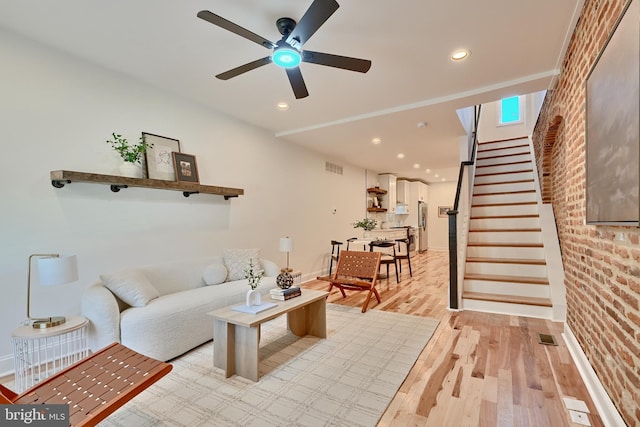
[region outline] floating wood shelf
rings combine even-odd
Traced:
[[[368,188],[367,191],[368,193],[379,194],[386,194],[387,192],[387,191],[378,187],[373,187],[375,188]]]
[[[119,192],[122,188],[135,187],[161,189],[167,190],[182,191],[184,197],[188,197],[192,194],[196,194],[200,193],[204,194],[221,195],[226,200],[233,197],[237,197],[244,194],[244,189],[213,186],[181,181],[169,181],[152,179],[136,178],[71,171],[62,170],[50,171],[51,182],[54,187],[61,188],[65,185],[74,182],[80,182],[110,185],[111,192]]]
[[[387,212],[387,209],[385,208],[378,208],[370,207],[372,208],[367,208],[367,211],[370,212]]]

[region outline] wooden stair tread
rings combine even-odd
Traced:
[[[528,136],[520,136],[518,137],[514,137],[502,139],[486,141],[481,141],[483,142],[478,141],[479,146],[493,143],[497,143],[510,141],[514,141],[527,140]]]
[[[504,247],[525,248],[543,248],[543,243],[521,243],[499,242],[468,242],[467,244],[468,246],[483,247]]]
[[[534,182],[534,179],[524,179],[522,180],[502,181],[498,182],[478,183],[474,183],[474,187],[477,186],[484,186],[497,185],[512,184],[525,183]]]
[[[529,201],[525,202],[514,202],[496,203],[472,204],[471,208],[478,207],[502,206],[511,206],[530,205],[537,204],[537,202],[535,201]]]
[[[477,219],[514,219],[519,218],[517,219],[524,218],[539,218],[539,214],[520,214],[518,215],[496,215],[476,216],[472,216],[471,215],[470,220]]]
[[[484,148],[478,147],[478,153],[484,153],[492,151],[505,150],[509,149],[516,148],[528,147],[528,144],[524,144],[514,145],[506,147],[488,148]],[[479,156],[478,159],[480,159]]]
[[[475,177],[479,177],[499,175],[503,175],[520,173],[524,173],[533,172],[533,169],[524,169],[522,170],[509,171],[499,172],[486,173],[482,174],[477,173],[476,172]]]
[[[543,259],[534,259],[526,258],[528,259],[508,258],[498,258],[476,257],[467,257],[466,260],[468,262],[489,263],[512,264],[540,265],[546,265],[546,261]]]
[[[497,275],[479,274],[470,274],[465,274],[464,279],[467,280],[481,280],[486,281],[507,282],[511,282],[527,284],[544,285],[549,285],[547,277],[520,276]]]
[[[516,304],[549,307],[553,307],[551,301],[547,298],[519,296],[492,294],[481,293],[477,292],[463,292],[462,298],[467,299],[480,300],[484,301],[499,302]]]
[[[473,194],[474,197],[485,196],[499,195],[512,194],[522,194],[535,193],[535,189],[531,189],[533,190],[525,190],[505,191],[499,191],[487,193]]]
[[[514,162],[510,162],[497,164],[481,165],[476,165],[476,169],[481,168],[491,167],[504,166],[516,165],[521,164],[530,163],[533,161],[529,159],[529,160],[518,161]]]
[[[510,157],[515,156],[526,155],[530,155],[529,151],[523,151],[525,152],[512,153],[497,155],[482,157],[477,157],[477,160],[482,160],[493,159]]]
[[[508,229],[469,229],[469,232],[541,232],[541,228],[510,228]]]

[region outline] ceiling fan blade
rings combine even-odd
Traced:
[[[256,43],[264,47],[271,49],[275,48],[276,44],[240,26],[207,10],[203,10],[197,13],[198,17],[204,20],[238,35]]]
[[[220,74],[216,75],[216,78],[223,80],[227,80],[237,76],[244,73],[268,64],[272,62],[271,57],[267,55],[267,57],[262,58],[240,66]]]
[[[305,98],[309,95],[303,78],[299,67],[295,67],[293,68],[287,68],[285,69],[290,82],[292,88],[296,98],[297,99]]]
[[[305,50],[302,53],[302,61],[305,62],[328,66],[362,73],[366,73],[371,67],[371,61],[357,58],[349,57]]]
[[[286,39],[286,43],[300,50],[305,43],[326,21],[340,6],[335,0],[314,0],[303,16],[299,21],[293,30]]]

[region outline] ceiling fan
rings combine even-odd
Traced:
[[[273,51],[271,55],[248,63],[216,75],[217,79],[226,80],[273,62],[277,65],[285,69],[296,99],[307,97],[308,92],[299,67],[300,62],[311,63],[364,73],[370,69],[372,61],[361,59],[311,51],[302,49],[304,45],[311,37],[340,6],[335,0],[314,0],[298,23],[294,20],[286,17],[280,18],[276,21],[276,25],[283,38],[279,41],[274,43],[248,30],[209,11],[205,10],[198,12],[197,16],[202,19],[245,38]]]

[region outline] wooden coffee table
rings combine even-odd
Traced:
[[[214,318],[214,366],[223,369],[227,378],[235,374],[257,382],[259,378],[258,366],[259,362],[259,350],[260,324],[287,313],[288,329],[294,334],[301,337],[307,335],[326,338],[326,299],[329,292],[307,289],[303,289],[301,296],[285,301],[267,300],[278,305],[257,314],[240,313],[231,309],[238,304],[207,313]]]

